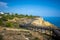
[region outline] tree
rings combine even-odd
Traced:
[[[21,14],[18,16],[21,18],[25,17],[25,15]]]
[[[15,13],[15,17],[18,17],[18,15],[19,14]]]
[[[27,13],[25,16],[26,17],[28,17]]]

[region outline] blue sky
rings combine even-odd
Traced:
[[[0,0],[0,11],[13,13],[26,14],[30,15],[43,16],[52,16],[57,17],[55,16],[60,17],[60,0]]]

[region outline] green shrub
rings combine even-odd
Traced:
[[[7,27],[13,27],[13,23],[9,22],[8,22],[4,25]]]
[[[7,17],[4,16],[0,19],[3,21],[7,21]]]
[[[15,28],[19,28],[19,24],[17,23],[13,23],[13,25]]]
[[[0,18],[0,25],[3,25],[3,22]]]
[[[36,37],[32,40],[41,40],[37,37]]]
[[[3,37],[0,33],[0,40],[3,40]]]

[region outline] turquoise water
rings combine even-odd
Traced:
[[[43,17],[44,19],[45,20],[51,23],[60,28],[60,17]]]

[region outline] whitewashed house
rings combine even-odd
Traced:
[[[0,14],[4,14],[4,12],[0,12]]]

